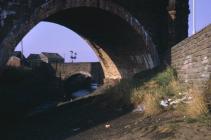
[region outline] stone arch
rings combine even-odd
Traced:
[[[67,77],[66,78],[63,82],[64,84],[64,88],[68,94],[69,91],[71,93],[78,90],[86,88],[90,88],[90,87],[92,80],[92,75],[90,73],[83,71],[79,71],[71,74]]]
[[[8,34],[3,40],[0,45],[0,66],[4,65],[17,44],[26,33],[39,22],[47,19],[47,21],[58,22],[56,21],[52,20],[51,16],[65,10],[82,8],[86,10],[88,8],[100,11],[100,10],[106,12],[105,16],[110,16],[109,14],[116,17],[125,22],[125,26],[130,26],[131,30],[133,30],[135,35],[137,38],[139,45],[135,45],[141,47],[132,47],[126,51],[121,49],[117,50],[117,56],[113,51],[109,51],[103,47],[107,43],[102,44],[91,39],[85,35],[81,33],[79,34],[86,39],[94,50],[101,60],[101,64],[103,68],[105,75],[105,79],[120,79],[124,77],[129,77],[140,70],[151,69],[159,64],[159,60],[156,48],[150,37],[141,24],[132,14],[121,6],[115,3],[110,0],[50,0],[50,1],[42,5],[36,9],[34,11],[29,18],[25,19],[21,19],[16,23],[14,25],[12,29]],[[141,48],[142,52],[138,53]],[[128,37],[124,33],[125,38]],[[127,44],[133,43],[132,41]],[[126,56],[128,58],[123,58]]]
[[[91,73],[84,71],[76,71],[78,72],[74,72],[70,74],[67,76],[66,77],[64,80],[67,79],[72,76],[82,74],[80,75],[84,75],[91,78],[92,77]]]

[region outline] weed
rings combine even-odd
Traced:
[[[136,107],[143,102],[144,96],[144,95],[141,91],[143,90],[136,88],[134,90],[133,88],[131,95],[132,95],[130,101],[133,105],[134,106]]]
[[[185,122],[190,123],[194,123],[198,121],[196,118],[192,118],[188,117],[184,119]]]
[[[175,72],[172,68],[168,67],[165,71],[162,72],[157,74],[153,79],[161,86],[167,86],[171,80],[175,78],[176,76]]]
[[[151,116],[159,114],[161,112],[161,108],[159,102],[159,96],[158,98],[157,94],[153,94],[149,93],[144,95],[144,100],[143,100],[145,115],[147,116]]]
[[[187,104],[186,105],[186,114],[189,116],[194,118],[208,114],[208,110],[207,103],[205,97],[203,93],[200,93],[200,91],[196,89],[197,90],[192,90],[190,94],[190,95],[192,98],[192,100]]]

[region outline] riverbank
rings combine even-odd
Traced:
[[[185,87],[179,83],[173,69],[169,68],[162,71],[150,71],[141,73],[132,79],[127,79],[117,82],[113,85],[104,85],[96,90],[93,94],[89,94],[88,96],[80,97],[74,100],[69,100],[61,102],[57,102],[53,107],[42,112],[36,113],[19,119],[15,122],[7,122],[3,127],[1,139],[14,140],[98,140],[153,140],[161,140],[159,139],[174,140],[211,140],[210,130],[211,132],[211,117],[208,109],[210,109],[204,95],[191,89]],[[210,93],[211,89],[207,91]]]
[[[1,139],[14,140],[141,140],[158,140],[162,139],[171,140],[202,140],[211,140],[211,135],[210,133],[211,129],[209,117],[202,122],[195,120],[189,120],[183,116],[179,116],[174,112],[164,112],[153,117],[146,117],[143,113],[137,112],[132,112],[131,108],[110,108],[106,107],[98,101],[106,98],[102,95],[91,97],[67,104],[58,107],[52,110],[47,111],[34,116],[23,119],[17,123],[2,131],[4,135],[1,136]]]

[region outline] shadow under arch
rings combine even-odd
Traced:
[[[76,75],[80,75],[78,74],[85,75],[87,77],[92,77],[91,73],[83,71],[77,71],[79,72],[72,73],[67,77],[70,77]],[[67,79],[66,77],[65,79]]]
[[[121,6],[109,0],[93,0],[89,1],[79,0],[52,0],[44,4],[35,10],[31,15],[29,19],[17,21],[21,24],[14,24],[14,26],[10,33],[4,39],[0,45],[0,66],[3,66],[18,43],[25,34],[40,21],[48,21],[60,24],[65,26],[73,30],[87,40],[100,58],[101,62],[105,75],[105,79],[119,79],[129,77],[142,70],[151,69],[155,67],[159,64],[159,60],[156,48],[150,37],[144,29],[144,28],[137,19]]]

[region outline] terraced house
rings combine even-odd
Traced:
[[[49,64],[54,63],[64,63],[64,58],[57,53],[53,53],[43,52],[40,54],[30,54],[27,59],[28,59],[29,62],[32,67],[36,66],[40,66],[42,62],[43,63],[51,63]]]

